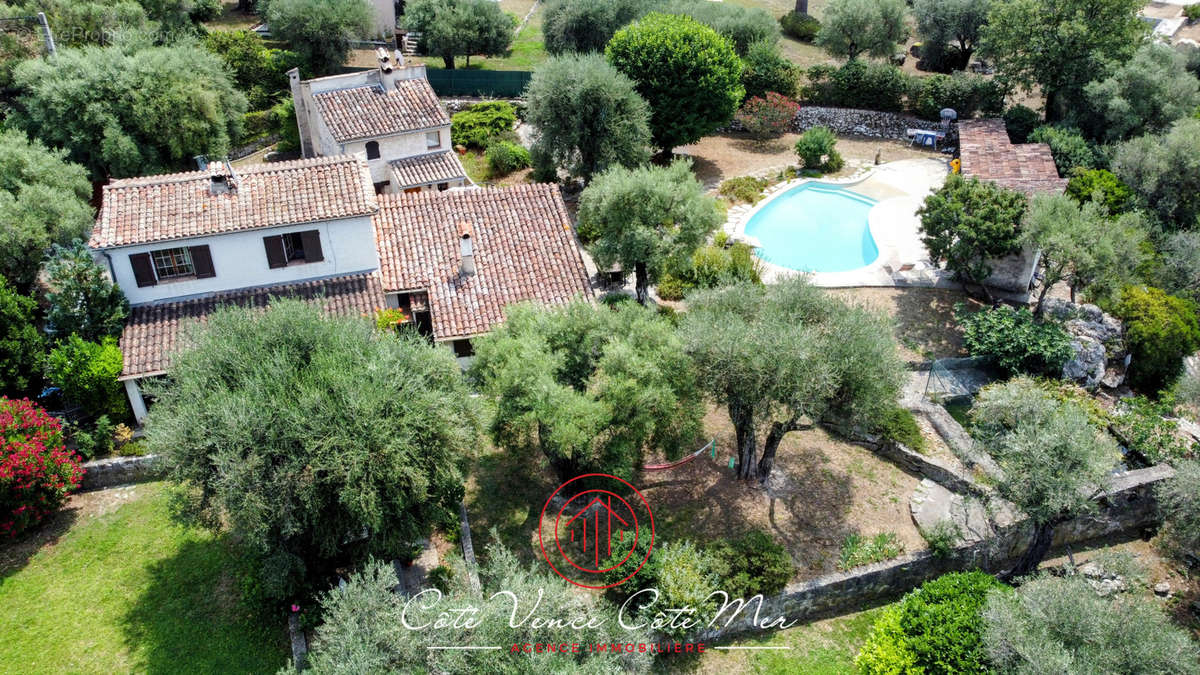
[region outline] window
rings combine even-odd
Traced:
[[[474,356],[473,346],[470,339],[460,339],[452,341],[452,348],[456,357],[461,358]]]
[[[441,144],[439,131],[426,132],[426,139],[427,149],[434,149],[439,148]]]
[[[323,254],[318,230],[310,230],[263,237],[268,264],[269,268],[278,268],[296,264],[319,262],[323,260]]]
[[[378,159],[380,156],[379,142],[375,141],[368,141],[366,144],[366,154],[368,160]]]
[[[445,182],[437,184],[437,190],[440,191],[445,191],[449,189],[449,184]]]
[[[156,277],[160,281],[184,277],[195,276],[195,271],[189,250],[185,247],[152,251],[151,256]]]

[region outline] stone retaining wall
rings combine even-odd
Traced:
[[[86,491],[108,488],[119,485],[147,481],[161,477],[164,470],[158,454],[133,457],[120,457],[90,461],[83,464],[85,472],[80,489]]]
[[[985,492],[970,476],[962,474],[950,463],[936,457],[921,454],[900,443],[871,434],[834,424],[826,423],[825,425],[850,441],[875,453],[904,470],[930,479],[951,491],[957,493],[981,495]]]
[[[839,134],[901,140],[907,140],[907,129],[941,130],[941,122],[932,122],[914,117],[895,113],[858,109],[812,106],[802,105],[792,121],[792,130],[798,133],[817,126],[824,126]],[[956,143],[957,131],[952,125],[951,132],[952,138],[947,137],[947,143],[951,144]]]
[[[939,557],[925,551],[788,586],[781,594],[766,599],[759,614],[763,619],[784,616],[789,621],[806,621],[893,599],[929,580],[950,572],[975,569],[996,573],[1008,568],[1028,546],[1032,536],[1032,528],[1024,521],[1004,530],[996,537],[957,548],[947,556]],[[1054,542],[1056,547],[1122,533],[1135,533],[1158,522],[1153,491],[1154,485],[1174,474],[1170,468],[1162,465],[1128,472],[1116,478],[1109,494],[1099,499],[1099,511],[1094,515],[1077,518],[1056,528]],[[753,623],[754,607],[750,608],[726,628],[719,627],[694,636],[694,640],[707,642],[756,629]]]

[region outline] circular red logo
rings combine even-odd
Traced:
[[[577,586],[599,590],[615,587],[629,580],[645,565],[652,551],[654,539],[654,523],[648,502],[640,492],[625,480],[608,474],[593,473],[575,477],[560,485],[548,498],[542,510],[538,532],[541,551],[548,564],[560,577]],[[567,497],[560,496],[569,485],[588,478],[588,488]],[[623,571],[628,567],[632,570],[613,583],[604,583],[605,575],[615,570]],[[640,542],[645,544],[645,553],[635,557]],[[647,535],[643,529],[649,527],[648,542],[639,541]],[[549,522],[548,514],[553,514],[553,520]],[[555,508],[556,499],[562,505]]]

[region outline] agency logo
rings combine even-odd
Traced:
[[[575,477],[559,486],[548,498],[542,510],[538,533],[541,550],[546,561],[557,574],[572,584],[590,589],[607,589],[623,584],[640,571],[650,556],[654,541],[653,517],[648,503],[644,496],[627,481],[612,475],[595,473]]]

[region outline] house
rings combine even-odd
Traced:
[[[471,185],[465,171],[451,146],[451,119],[426,79],[424,65],[405,66],[401,53],[390,55],[380,48],[377,67],[371,70],[301,81],[297,70],[289,71],[303,157],[313,157],[352,154],[360,156],[368,163],[375,192],[416,192],[448,189]]]
[[[221,305],[264,307],[275,297],[296,297],[317,304],[333,315],[361,317],[385,306],[402,307],[412,316],[420,332],[468,357],[471,337],[484,333],[504,318],[505,305],[530,299],[556,305],[591,292],[586,273],[558,188],[546,185],[375,195],[366,159],[344,155],[251,166],[236,170],[223,161],[194,172],[116,180],[104,187],[102,204],[89,246],[130,300],[131,310],[119,342],[125,358],[121,379],[139,424],[148,413],[139,380],[165,374],[189,324],[202,321]]]
[[[1067,180],[1060,177],[1048,144],[1042,143],[1012,144],[1009,138],[1003,120],[994,118],[958,122],[961,175],[990,181],[1002,187],[1022,192],[1029,197],[1041,193],[1057,194],[1065,191]],[[1020,294],[1028,294],[1040,257],[1040,252],[1027,247],[1018,253],[988,262],[994,271],[985,283],[996,288]]]

